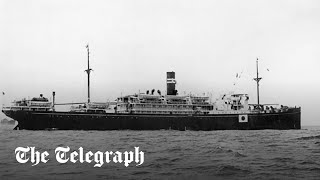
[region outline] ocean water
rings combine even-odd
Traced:
[[[155,131],[39,131],[29,131],[25,130],[17,131],[11,130],[12,126],[0,125],[0,179],[104,179],[320,179],[320,127],[304,127],[300,130],[281,130],[237,131],[233,130],[223,131],[175,131],[171,130]],[[76,163],[68,162],[64,164],[57,162],[54,151],[58,147],[67,147],[71,147],[71,151],[77,151],[81,146],[85,152],[108,151],[134,151],[135,146],[144,152],[144,163],[140,166],[136,166],[136,163],[132,163],[126,168],[123,163],[106,162],[100,167],[94,167],[95,162],[87,163]],[[33,166],[31,162],[22,164],[17,162],[14,150],[18,147],[28,147],[35,147],[39,152],[48,151],[50,161]]]

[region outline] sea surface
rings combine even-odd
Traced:
[[[304,127],[300,130],[252,130],[202,131],[176,131],[172,130],[150,131],[58,131],[29,131],[25,130],[17,131],[11,130],[13,126],[5,125],[0,125],[0,179],[120,179],[320,179],[320,127]],[[94,167],[95,162],[88,163],[68,162],[64,164],[57,162],[54,151],[58,147],[68,147],[73,151],[78,151],[79,147],[83,148],[84,152],[111,151],[115,152],[134,151],[135,146],[144,152],[144,163],[138,167],[134,161],[126,168],[123,163],[106,162],[100,167]],[[33,147],[40,152],[48,151],[50,161],[33,166],[30,161],[23,164],[17,162],[14,150],[18,147],[28,147]]]

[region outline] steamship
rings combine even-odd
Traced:
[[[258,58],[256,62],[257,68],[257,77],[253,79],[257,82],[257,104],[249,104],[249,98],[248,94],[235,94],[223,95],[219,99],[212,103],[208,96],[184,95],[179,95],[176,86],[175,72],[167,72],[167,90],[164,95],[158,90],[154,90],[118,97],[115,101],[111,102],[99,103],[90,101],[90,73],[92,70],[89,65],[89,46],[87,46],[88,58],[88,69],[85,70],[88,76],[88,101],[84,103],[66,103],[73,105],[69,111],[55,111],[56,106],[65,104],[60,104],[55,102],[55,92],[53,92],[53,101],[51,102],[41,94],[40,97],[29,100],[25,99],[14,101],[12,106],[6,106],[1,110],[7,116],[19,122],[15,129],[38,130],[50,130],[54,129],[63,130],[158,130],[162,129],[183,130],[245,130],[276,129],[301,129],[301,107],[289,107],[276,104],[260,104],[259,99],[259,82],[261,79],[258,72]]]

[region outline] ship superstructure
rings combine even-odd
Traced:
[[[153,88],[151,91],[147,90],[146,93],[141,93],[119,97],[116,102],[115,113],[141,114],[209,114],[212,109],[213,111],[213,105],[209,103],[209,97],[203,97],[190,95],[184,96],[179,96],[175,87],[175,72],[167,72],[167,95],[162,95],[160,90],[157,90],[157,94],[155,94],[155,90]]]
[[[21,100],[17,100],[12,102],[12,106],[5,106],[3,107],[3,111],[51,111],[53,106],[53,103],[48,100],[47,98],[43,97],[43,94],[40,94],[40,97],[35,97],[31,99],[27,99],[25,98]]]

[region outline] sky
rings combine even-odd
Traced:
[[[84,71],[87,67],[87,52],[85,46],[89,44],[90,49],[91,79],[91,93],[92,101],[105,101],[112,100],[121,95],[138,93],[153,89],[166,90],[166,71],[176,71],[177,90],[181,95],[191,93],[200,95],[210,93],[214,99],[226,93],[249,93],[251,103],[256,103],[256,83],[252,80],[256,75],[256,58],[259,58],[259,71],[262,78],[260,85],[260,103],[277,103],[285,105],[302,107],[302,125],[320,125],[320,121],[317,104],[320,100],[320,61],[320,1],[314,0],[244,0],[240,1],[234,0],[218,1],[210,0],[112,0],[89,0],[0,0],[0,91],[5,92],[1,99],[1,104],[10,104],[13,100],[38,96],[41,92],[45,96],[51,98],[52,90],[56,92],[56,102],[85,102],[87,94],[87,76]],[[236,73],[242,77],[236,79]]]

